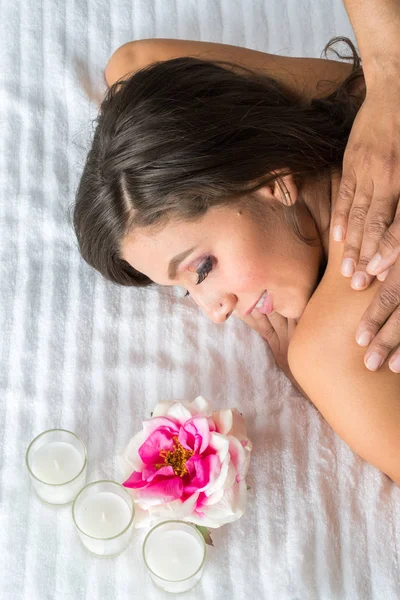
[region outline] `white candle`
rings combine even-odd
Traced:
[[[128,544],[132,536],[134,511],[133,500],[129,492],[117,482],[109,481],[98,481],[87,485],[79,494],[75,500],[72,508],[73,518],[81,539],[88,550],[97,555],[108,556],[120,553]]]
[[[32,457],[31,468],[34,475],[39,479],[45,483],[54,484],[64,483],[74,478],[80,471],[83,465],[83,458],[77,449],[69,443],[63,442],[51,442],[40,447]]]
[[[147,535],[143,545],[143,556],[153,581],[164,590],[171,593],[178,593],[185,592],[193,588],[200,580],[202,575],[206,553],[206,549],[204,539],[197,529],[191,524],[180,521],[166,521],[154,527]]]
[[[68,504],[74,499],[85,483],[87,459],[85,447],[76,435],[69,431],[60,429],[54,429],[42,433],[31,442],[26,454],[26,463],[35,489],[39,497],[46,502],[53,504]]]

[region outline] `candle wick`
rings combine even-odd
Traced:
[[[53,459],[53,462],[57,470],[57,472],[60,468],[58,461],[55,459]]]
[[[107,520],[104,512],[102,512],[101,519],[102,517],[102,521],[106,522]]]

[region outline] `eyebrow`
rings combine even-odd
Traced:
[[[177,255],[173,258],[171,260],[168,267],[168,275],[169,279],[175,280],[177,277],[177,270],[182,261],[195,250],[196,246],[191,248]]]

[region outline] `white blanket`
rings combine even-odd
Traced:
[[[2,1],[0,20],[0,90],[1,296],[0,429],[1,433],[0,596],[3,600],[120,600],[165,598],[149,580],[140,553],[145,531],[139,530],[128,549],[117,558],[99,559],[89,554],[80,543],[72,522],[71,507],[53,508],[41,503],[33,492],[24,463],[28,442],[45,429],[61,427],[75,431],[86,443],[89,458],[88,481],[105,478],[120,479],[115,458],[159,400],[207,397],[216,408],[236,407],[244,414],[254,447],[248,482],[251,487],[247,512],[239,521],[216,530],[201,585],[183,597],[210,600],[399,600],[400,491],[388,478],[356,456],[323,419],[313,405],[301,397],[279,371],[265,342],[240,322],[231,319],[224,327],[214,324],[174,293],[120,288],[105,281],[82,261],[67,217],[90,141],[97,106],[88,100],[77,78],[81,68],[89,71],[94,85],[102,85],[102,71],[115,48],[129,40],[156,37],[191,39],[229,43],[278,54],[319,57],[326,42],[335,35],[354,37],[341,0],[41,0]]]

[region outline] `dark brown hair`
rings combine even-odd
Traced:
[[[353,61],[353,71],[334,92],[321,99],[306,100],[270,76],[224,61],[209,61],[185,57],[152,64],[110,87],[100,107],[94,137],[77,191],[73,217],[75,231],[83,258],[106,278],[121,285],[145,286],[153,282],[120,257],[121,240],[133,227],[162,226],[170,219],[194,220],[202,216],[210,207],[238,203],[264,185],[284,175],[291,173],[296,179],[325,177],[332,169],[341,170],[344,152],[353,122],[363,99],[353,93],[353,84],[363,77],[361,61],[353,44],[348,38],[336,37],[323,48],[325,54],[332,44],[342,40],[351,47],[352,57],[335,54],[340,58]]]

